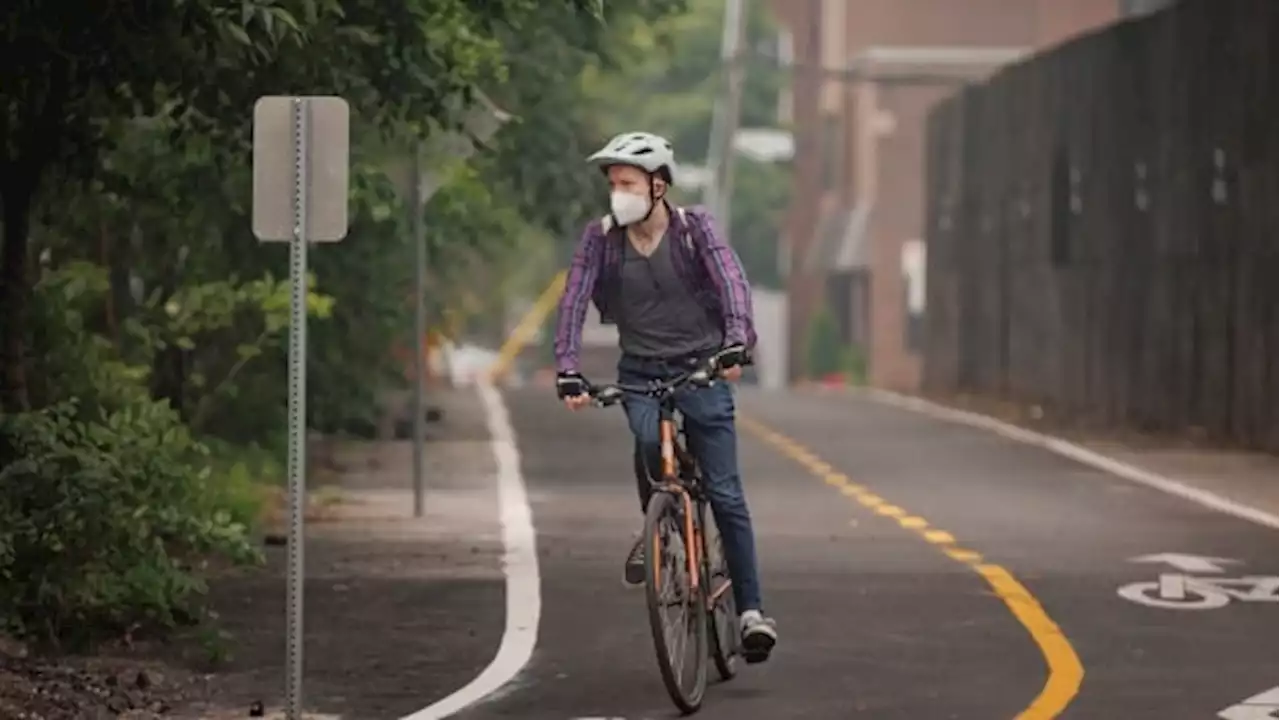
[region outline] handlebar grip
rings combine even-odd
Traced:
[[[623,398],[623,393],[619,388],[612,386],[607,386],[591,389],[591,394],[598,405],[602,407],[608,406],[614,404]]]

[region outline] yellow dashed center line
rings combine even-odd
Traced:
[[[884,503],[883,500],[874,494],[864,493],[857,496],[857,500],[863,505],[869,508],[874,508]]]
[[[1045,659],[1048,671],[1046,683],[1034,700],[1014,720],[1046,720],[1057,717],[1075,697],[1083,680],[1084,670],[1077,654],[1064,634],[1032,594],[1005,569],[999,565],[984,563],[981,553],[958,546],[955,536],[944,530],[931,527],[927,520],[881,498],[837,471],[797,442],[746,418],[740,418],[741,424],[756,436],[808,469],[827,484],[878,514],[896,520],[901,527],[913,531],[925,540],[937,546],[947,556],[973,570],[984,579],[1033,638]]]
[[[922,534],[927,541],[938,544],[949,544],[955,542],[955,538],[948,532],[940,530],[928,530]]]
[[[949,547],[942,549],[944,553],[956,561],[969,564],[973,564],[979,562],[983,557],[977,552],[961,548]]]

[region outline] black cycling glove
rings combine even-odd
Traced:
[[[556,383],[556,389],[558,398],[563,399],[570,397],[577,397],[588,393],[589,385],[584,377],[578,372],[562,372],[557,374]]]
[[[717,368],[724,369],[752,364],[751,363],[751,357],[749,352],[745,346],[740,344],[734,344],[726,347],[717,352],[713,359]]]

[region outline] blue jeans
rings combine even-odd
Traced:
[[[676,393],[676,407],[683,416],[690,449],[703,473],[705,490],[722,539],[738,612],[762,609],[759,579],[752,523],[739,472],[733,391],[727,382],[718,382],[710,388],[683,387]],[[623,400],[630,428],[637,441],[639,453],[653,476],[657,476],[661,467],[659,425],[660,409],[657,399],[630,394]],[[687,364],[623,356],[618,365],[619,382],[638,383],[669,378],[687,370]],[[646,507],[652,489],[647,477],[637,472],[638,490],[642,507]]]

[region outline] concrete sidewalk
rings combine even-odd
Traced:
[[[1279,464],[1276,457],[1263,453],[1251,453],[1239,451],[1150,446],[1144,446],[1097,439],[1075,439],[1076,443],[1124,463],[1131,464],[1189,485],[1217,494],[1234,501],[1276,515],[1280,500]]]
[[[412,517],[411,448],[409,441],[367,441],[338,443],[332,457],[340,471],[325,478],[333,483],[323,494],[334,499],[306,526],[306,606],[304,705],[316,717],[356,720],[402,717],[421,709],[469,682],[491,659],[500,641],[504,601],[501,528],[498,517],[494,457],[481,404],[472,389],[433,392],[430,402],[444,410],[444,420],[430,425],[424,456],[426,489],[424,518]],[[174,717],[207,720],[243,717],[253,701],[262,701],[268,714],[280,711],[284,681],[285,547],[268,547],[268,567],[215,580],[210,593],[230,635],[230,664],[209,677],[198,701],[175,708]]]

